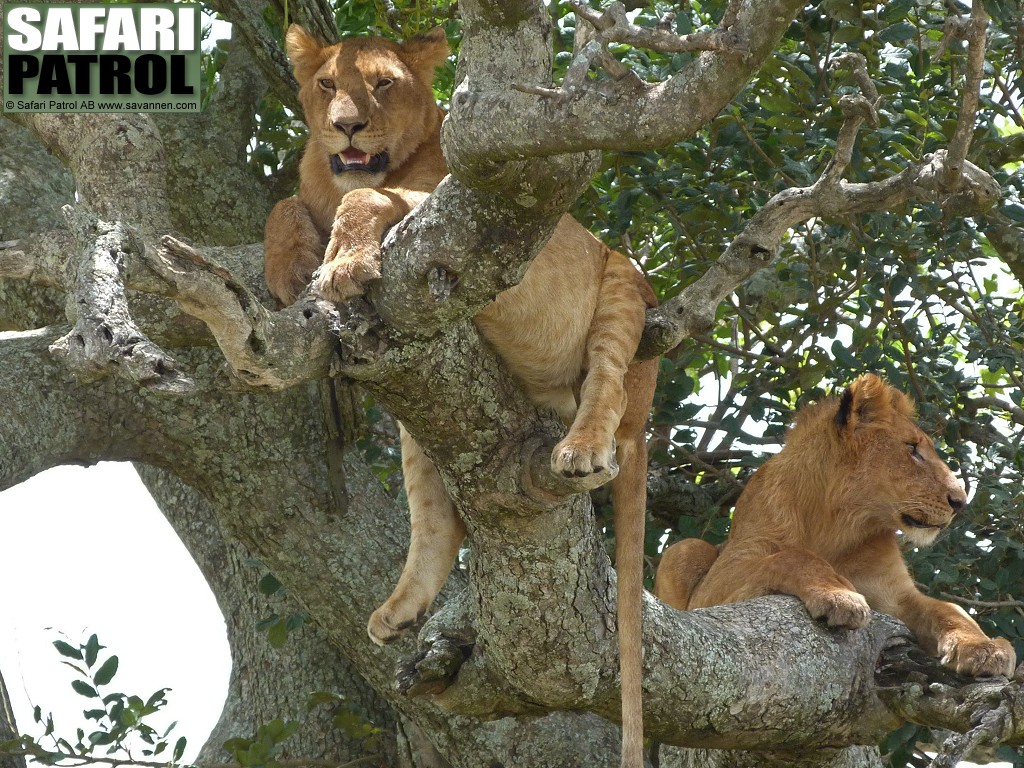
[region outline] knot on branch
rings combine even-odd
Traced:
[[[830,63],[829,68],[832,73],[842,69],[849,70],[862,94],[872,103],[878,104],[880,98],[874,84],[867,71],[867,61],[863,54],[849,52],[836,55]]]
[[[839,102],[840,108],[847,119],[856,118],[868,122],[871,127],[875,128],[879,127],[879,121],[877,109],[878,103],[873,103],[863,96],[855,95],[845,95],[840,98]]]
[[[0,241],[0,276],[8,278],[28,280],[34,271],[32,265],[19,245],[20,240]]]
[[[916,170],[914,181],[915,185],[935,197],[946,215],[972,216],[985,212],[997,203],[1001,195],[1000,186],[990,174],[968,161],[963,161],[958,173],[950,174],[950,163],[955,161],[947,150],[938,150],[924,158],[922,163]]]
[[[453,683],[461,666],[468,658],[473,646],[447,637],[436,637],[427,642],[417,653],[400,663],[395,674],[395,690],[402,695],[410,697],[441,693]]]

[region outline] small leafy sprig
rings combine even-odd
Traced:
[[[118,692],[105,692],[119,669],[119,658],[112,653],[101,660],[100,652],[106,650],[93,633],[84,644],[74,645],[64,640],[57,640],[52,644],[63,658],[63,663],[80,675],[70,683],[74,691],[91,702],[94,707],[83,711],[85,719],[94,723],[93,729],[87,733],[85,728],[77,728],[75,743],[57,734],[52,712],[44,717],[40,706],[34,707],[34,720],[45,727],[41,740],[25,735],[0,745],[0,752],[10,751],[29,756],[46,765],[73,766],[101,762],[111,765],[136,764],[134,749],[141,758],[152,759],[169,752],[170,760],[162,764],[171,768],[180,764],[187,742],[185,737],[177,738],[172,747],[169,737],[178,723],[174,722],[160,732],[146,721],[165,707],[168,688],[161,688],[144,701],[141,697]],[[46,739],[52,740],[52,747],[43,746]]]
[[[377,752],[381,732],[358,707],[349,703],[341,693],[318,692],[311,694],[306,711],[325,706],[331,707],[331,724],[371,753],[342,764],[329,760],[281,757],[283,745],[301,728],[302,721],[277,719],[258,727],[254,736],[229,739],[223,746],[233,760],[227,763],[209,763],[198,766],[181,762],[187,743],[185,736],[176,739],[172,745],[170,735],[178,723],[173,723],[161,732],[148,722],[168,704],[166,695],[170,688],[161,688],[145,700],[138,696],[106,691],[119,670],[119,658],[113,654],[101,656],[105,648],[93,633],[84,644],[74,645],[62,639],[53,643],[64,664],[77,674],[70,684],[76,693],[90,701],[91,708],[82,712],[89,726],[77,728],[74,741],[60,735],[51,713],[44,716],[41,706],[34,707],[33,719],[45,729],[41,738],[26,735],[0,742],[0,757],[11,755],[31,758],[43,765],[71,768],[99,765],[115,768],[347,768],[383,764],[383,757]]]

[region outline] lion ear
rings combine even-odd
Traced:
[[[864,374],[844,390],[835,418],[836,424],[841,428],[879,420],[883,414],[894,409],[894,397],[908,400],[903,394],[886,383],[875,374]],[[902,406],[896,409],[902,411]]]
[[[289,58],[292,63],[295,76],[300,85],[311,79],[328,58],[327,47],[298,24],[293,23],[289,26],[286,36],[286,50]]]
[[[433,81],[434,71],[446,60],[450,53],[445,31],[442,27],[436,27],[431,31],[408,40],[402,44],[403,58],[416,75],[429,84]]]

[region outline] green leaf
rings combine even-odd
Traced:
[[[253,743],[251,739],[237,737],[228,740],[223,743],[223,748],[237,758],[237,754],[242,751],[247,750]]]
[[[187,740],[185,737],[181,737],[176,741],[172,755],[172,761],[177,762],[180,760],[186,748]]]
[[[268,639],[272,647],[277,648],[282,648],[287,641],[288,635],[288,629],[285,620],[280,620],[268,629]]]
[[[59,640],[52,642],[57,651],[64,656],[78,660],[83,660],[83,656],[80,650],[75,648],[66,642]]]
[[[116,735],[113,733],[99,731],[89,734],[89,741],[95,745],[104,745],[113,743],[116,739]]]
[[[905,109],[904,114],[912,121],[923,127],[928,127],[928,120],[922,114],[910,109]]]
[[[895,42],[913,39],[916,35],[917,30],[914,25],[906,21],[902,21],[884,29],[878,34],[878,38],[885,42]]]
[[[85,660],[88,667],[91,667],[95,664],[99,651],[102,647],[99,643],[97,635],[93,633],[90,637],[85,647]]]
[[[271,573],[266,573],[260,580],[258,584],[258,589],[261,594],[268,596],[273,595],[282,589],[283,584]]]
[[[93,679],[97,686],[108,685],[116,674],[118,667],[118,656],[112,655],[106,660],[93,677]]]
[[[90,685],[84,681],[76,680],[71,683],[72,688],[81,695],[88,698],[98,698],[99,696],[98,692]]]

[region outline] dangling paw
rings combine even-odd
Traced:
[[[556,445],[551,456],[551,469],[553,473],[566,478],[591,478],[595,481],[590,487],[597,487],[614,478],[618,473],[619,469],[615,456],[615,444],[613,440],[606,445],[598,445],[590,441],[574,438],[571,434]]]
[[[371,615],[367,627],[367,631],[370,638],[375,644],[382,646],[398,639],[409,629],[413,627],[422,619],[429,605],[420,605],[414,601],[402,601],[390,598]]]

